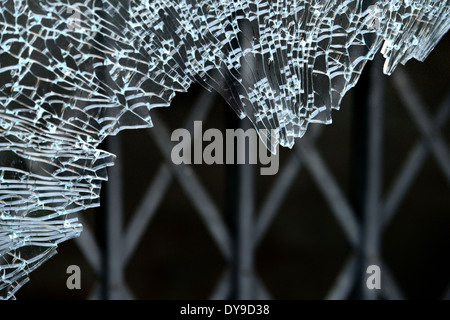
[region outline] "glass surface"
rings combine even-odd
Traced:
[[[79,235],[82,229],[73,213],[98,205],[101,182],[107,179],[106,167],[113,165],[114,155],[97,148],[103,139],[124,129],[152,127],[149,111],[156,107],[168,106],[177,92],[185,92],[194,81],[220,93],[240,118],[248,117],[261,135],[268,132],[269,149],[274,152],[278,144],[292,148],[296,138],[303,136],[310,122],[331,123],[332,109],[338,109],[343,96],[357,81],[366,62],[380,50],[386,60],[383,72],[390,75],[398,64],[413,58],[424,60],[450,26],[449,1],[427,0],[338,1],[322,0],[245,0],[223,1],[173,0],[139,1],[117,0],[90,1],[54,0],[0,0],[0,297],[12,299],[17,289],[27,281],[28,273],[54,254],[58,243]]]

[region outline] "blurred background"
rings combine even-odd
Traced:
[[[378,57],[364,69],[365,73],[358,85],[346,94],[340,111],[333,112],[333,125],[312,125],[304,138],[297,140],[294,149],[280,148],[279,173],[272,176],[260,176],[259,165],[174,165],[170,160],[170,133],[177,128],[192,129],[194,120],[203,120],[203,131],[209,128],[230,129],[249,126],[247,119],[241,121],[221,97],[194,85],[186,94],[178,94],[169,108],[153,110],[154,129],[124,131],[105,142],[102,148],[117,154],[116,166],[109,169],[110,180],[102,186],[102,207],[79,214],[85,228],[81,237],[61,244],[56,255],[31,274],[30,280],[16,295],[18,299],[336,299],[435,299],[450,298],[450,192],[449,148],[450,126],[447,120],[450,112],[450,35],[446,35],[425,62],[411,61],[399,68],[389,77],[381,74],[383,60]],[[381,266],[381,290],[366,290],[367,267],[373,264]],[[79,265],[81,272],[81,290],[69,290],[66,286],[69,265]]]

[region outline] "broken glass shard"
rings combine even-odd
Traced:
[[[100,0],[0,0],[0,297],[9,298],[27,281],[29,273],[54,254],[58,243],[79,235],[82,228],[75,215],[78,211],[98,205],[101,182],[107,179],[106,168],[113,164],[114,156],[98,148],[99,143],[107,136],[127,128],[152,127],[150,109],[169,105],[176,92],[185,92],[194,81],[208,89],[218,91],[241,118],[248,117],[261,134],[267,131],[268,148],[274,151],[277,145],[292,147],[296,138],[303,136],[310,122],[330,123],[332,110],[338,109],[343,96],[357,81],[365,64],[380,50],[385,58],[384,72],[389,75],[399,63],[403,64],[411,58],[423,60],[447,31],[450,25],[448,1],[432,0],[351,0],[341,1],[319,0],[236,0],[232,1],[212,0]]]

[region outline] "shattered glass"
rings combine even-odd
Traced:
[[[150,109],[169,105],[176,92],[185,92],[194,81],[208,89],[218,91],[241,118],[248,117],[261,134],[267,131],[268,148],[274,151],[277,145],[292,147],[296,138],[301,137],[311,122],[330,123],[332,110],[338,108],[345,93],[354,86],[366,62],[380,50],[385,58],[384,72],[389,75],[399,63],[403,64],[411,58],[424,59],[450,27],[450,1],[428,0],[333,1],[329,0],[153,0],[0,0],[0,298],[14,298],[14,294],[28,279],[28,274],[54,254],[58,243],[78,236],[83,229],[74,213],[98,205],[101,182],[107,179],[106,168],[113,164],[114,155],[97,148],[103,139],[124,129],[151,127]]]

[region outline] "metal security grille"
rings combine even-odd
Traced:
[[[86,222],[81,237],[75,240],[99,280],[92,290],[90,298],[126,299],[135,297],[125,279],[126,267],[152,220],[171,182],[177,181],[193,205],[228,266],[210,297],[214,299],[224,299],[232,297],[240,299],[271,299],[271,294],[256,273],[254,267],[255,251],[279,211],[289,189],[300,170],[307,170],[322,194],[352,248],[352,252],[330,288],[327,299],[361,298],[366,299],[401,299],[405,297],[396,283],[395,276],[384,262],[380,250],[384,232],[389,225],[416,178],[428,156],[433,157],[446,180],[450,185],[450,152],[440,130],[447,122],[450,111],[450,88],[433,115],[429,113],[406,71],[400,67],[388,81],[382,74],[381,60],[376,58],[365,80],[366,91],[356,97],[363,97],[358,106],[361,127],[355,148],[360,147],[356,170],[359,192],[356,203],[347,197],[323,158],[316,144],[317,139],[325,128],[321,126],[313,127],[309,134],[295,145],[288,160],[284,162],[258,212],[256,212],[255,194],[255,173],[250,165],[242,165],[237,170],[237,182],[240,187],[236,195],[238,221],[236,231],[232,234],[207,189],[189,165],[173,165],[170,156],[171,150],[169,129],[157,115],[152,115],[156,126],[147,130],[149,139],[153,139],[165,161],[157,167],[153,179],[149,183],[140,203],[126,227],[123,222],[122,169],[121,159],[125,156],[117,139],[109,141],[108,150],[117,155],[115,166],[109,170],[110,179],[104,197],[106,241],[102,250],[95,238],[94,233]],[[397,91],[407,114],[413,119],[421,136],[405,159],[390,189],[384,195],[382,188],[384,143],[383,138],[385,81]],[[214,95],[202,92],[185,121],[185,128],[191,127],[194,120],[205,119],[213,104]],[[382,271],[382,290],[369,290],[365,287],[366,269],[368,265],[379,265]],[[450,288],[443,298],[450,298]]]

